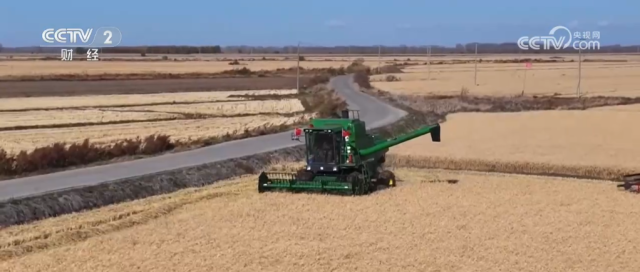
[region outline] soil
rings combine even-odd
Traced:
[[[0,82],[0,98],[19,97],[58,96],[97,95],[116,94],[132,94],[165,93],[193,91],[222,91],[245,90],[276,89],[296,89],[296,77],[255,77],[239,78],[234,78],[183,79],[136,80],[92,81],[35,81],[13,82]],[[306,77],[300,79],[300,85],[304,86],[310,78]]]

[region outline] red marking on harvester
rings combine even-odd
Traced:
[[[301,136],[302,132],[302,129],[300,128],[295,128],[294,133],[295,136]]]
[[[342,137],[345,137],[350,136],[350,132],[347,130],[343,130],[342,133]]]

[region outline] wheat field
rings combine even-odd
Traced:
[[[285,99],[281,100],[249,101],[216,103],[203,103],[193,104],[171,105],[147,106],[128,107],[119,109],[113,108],[104,108],[106,109],[126,111],[143,111],[162,112],[181,113],[196,114],[227,115],[252,114],[281,113],[291,113],[303,111],[304,109],[299,99]]]
[[[236,132],[241,133],[246,129],[254,129],[266,126],[286,124],[291,124],[303,120],[309,116],[305,114],[301,114],[291,117],[284,117],[277,115],[264,115],[240,117],[230,117],[184,120],[160,121],[106,125],[45,129],[29,129],[0,132],[0,146],[9,153],[14,153],[24,150],[32,150],[37,147],[43,147],[57,142],[80,143],[86,139],[99,145],[110,144],[121,140],[147,136],[154,134],[162,134],[169,135],[174,140],[185,141],[220,136],[228,133],[232,134]]]
[[[190,92],[163,93],[151,94],[128,94],[106,95],[69,96],[61,97],[38,97],[16,98],[6,98],[0,99],[0,110],[52,109],[76,107],[94,107],[117,106],[124,106],[175,102],[180,103],[228,100],[243,100],[246,98],[236,97],[227,97],[230,95],[267,95],[274,94],[279,95],[294,94],[298,91],[294,89],[288,89],[284,90],[255,90],[233,91]]]
[[[401,81],[390,82],[384,81],[388,74],[372,76],[373,86],[380,89],[397,93],[427,95],[459,95],[462,89],[468,89],[470,95],[492,95],[499,96],[520,95],[524,89],[524,94],[535,95],[575,95],[578,81],[578,68],[577,63],[566,63],[548,64],[534,63],[532,68],[526,71],[526,82],[524,64],[478,64],[477,85],[474,84],[475,77],[473,64],[443,65],[432,65],[430,69],[425,65],[410,66],[402,70],[406,73],[391,74],[401,79]],[[582,70],[581,91],[588,96],[620,96],[635,97],[640,96],[640,63],[582,63]]]
[[[246,176],[203,188],[183,190],[179,192],[0,230],[0,270],[8,271],[311,271],[515,271],[638,271],[640,265],[635,259],[636,247],[635,240],[640,238],[635,228],[640,222],[637,195],[619,191],[609,182],[558,178],[410,169],[394,169],[400,181],[398,187],[362,197],[350,197],[272,193],[260,195],[256,191],[256,176]],[[437,181],[458,180],[457,185]]]
[[[595,108],[591,110],[581,111],[544,111],[505,113],[457,113],[448,115],[446,122],[442,123],[442,142],[433,144],[428,136],[420,137],[390,149],[390,154],[440,157],[455,159],[473,159],[500,162],[527,162],[560,165],[593,166],[640,170],[639,148],[640,131],[636,125],[640,119],[640,111],[632,111],[604,110]],[[626,107],[638,109],[636,105]]]
[[[90,123],[98,123],[120,121],[134,121],[177,118],[182,115],[162,112],[157,112],[111,111],[107,109],[103,110],[95,109],[67,109],[65,110],[50,110],[30,111],[8,112],[0,112],[0,128],[18,127],[25,126],[67,125]]]

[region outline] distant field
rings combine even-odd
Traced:
[[[35,148],[47,146],[57,142],[80,143],[86,139],[98,145],[108,145],[124,140],[156,134],[165,134],[178,141],[199,140],[263,128],[298,122],[303,118],[311,117],[303,113],[305,109],[298,98],[266,100],[250,100],[257,95],[287,95],[296,94],[297,90],[247,90],[243,91],[197,92],[154,94],[113,95],[95,95],[54,97],[8,98],[0,100],[0,147],[11,154],[24,150],[29,151]]]
[[[75,62],[47,61],[8,61],[0,62],[0,77],[6,76],[27,75],[73,74],[120,74],[143,73],[173,73],[177,74],[186,73],[217,73],[226,70],[238,69],[244,67],[253,70],[275,70],[279,68],[287,68],[296,67],[296,61],[292,60],[288,61],[252,61],[243,63],[247,65],[229,65],[228,62],[206,62],[202,61],[184,62],[134,62],[128,61],[120,62],[116,61],[94,62],[81,61]],[[335,61],[301,62],[301,66],[305,68],[322,68],[347,66],[351,63],[346,60],[344,61]]]
[[[488,95],[501,96],[518,95],[523,92],[530,95],[551,95],[555,94],[572,95],[576,93],[578,78],[578,62],[574,63],[534,63],[532,68],[526,72],[526,82],[524,81],[525,73],[524,64],[478,64],[477,82],[478,86],[474,85],[474,64],[442,65],[432,65],[429,70],[427,65],[411,66],[404,69],[405,73],[391,74],[398,77],[402,81],[386,82],[387,75],[377,75],[371,77],[374,86],[383,90],[408,94],[430,95],[439,94],[455,95],[460,94],[462,89],[467,89],[470,95]],[[582,92],[592,96],[599,95],[624,96],[635,97],[640,95],[640,62],[628,63],[583,63],[581,88]]]
[[[640,235],[635,229],[640,224],[638,196],[618,191],[611,182],[512,175],[503,175],[432,170],[395,169],[400,182],[398,187],[363,197],[350,197],[272,193],[260,195],[256,192],[256,175],[238,178],[202,188],[184,190],[170,195],[159,196],[0,230],[1,270],[12,271],[196,271],[355,271],[364,268],[368,271],[639,271],[640,265],[635,259],[636,240]],[[449,179],[459,180],[457,184],[437,182]]]
[[[81,107],[127,106],[138,105],[168,103],[184,103],[207,102],[237,100],[245,100],[240,97],[228,97],[231,95],[265,95],[274,94],[278,95],[293,94],[297,92],[294,88],[286,90],[257,90],[235,91],[195,92],[171,93],[145,94],[115,95],[94,95],[51,97],[6,98],[0,100],[0,111],[5,110],[50,109]]]
[[[140,73],[144,74],[163,73],[183,74],[188,73],[217,73],[225,70],[238,69],[244,67],[254,70],[271,70],[294,67],[298,64],[295,55],[286,57],[279,55],[259,56],[230,54],[226,55],[211,55],[199,56],[171,55],[169,61],[159,61],[161,55],[142,58],[135,55],[112,55],[111,57],[107,54],[103,58],[120,58],[120,61],[116,60],[99,62],[75,61],[70,62],[54,61],[29,61],[5,60],[0,62],[0,78],[10,76],[69,74],[87,75],[108,74],[123,74]],[[474,55],[457,55],[428,57],[424,55],[393,56],[355,55],[347,56],[307,56],[305,61],[301,61],[300,65],[304,68],[322,68],[348,66],[354,59],[361,58],[365,60],[365,65],[372,67],[389,64],[406,62],[420,64],[424,64],[429,60],[433,62],[458,60],[467,62],[475,59]],[[552,56],[532,54],[528,55],[479,55],[484,61],[499,60],[509,60],[526,58],[543,59],[550,60]],[[592,55],[584,58],[597,59],[605,59],[610,61],[621,60],[636,63],[640,63],[640,56],[626,55]],[[557,55],[552,57],[559,61],[577,60],[577,55]],[[240,65],[228,65],[232,60],[238,60]],[[156,61],[142,61],[142,60],[156,59]],[[187,62],[172,60],[192,60]]]
[[[135,121],[159,119],[178,118],[180,115],[163,112],[123,112],[94,109],[84,109],[78,110],[69,109],[65,110],[30,111],[10,112],[0,112],[0,129],[5,128],[25,126],[67,125],[87,123],[96,123],[120,121]]]
[[[121,94],[151,94],[197,92],[208,92],[231,91],[296,89],[297,81],[295,77],[263,77],[241,78],[225,78],[158,79],[138,80],[105,80],[83,81],[67,81],[45,80],[12,82],[0,80],[0,98],[31,97],[74,96]],[[309,81],[310,77],[300,77],[300,85],[305,86]]]
[[[283,114],[303,111],[304,109],[299,99],[285,99],[283,100],[249,101],[214,103],[202,103],[194,104],[172,105],[148,106],[141,106],[112,109],[129,112],[134,111],[167,112],[176,113],[199,114],[205,114],[221,116],[235,115],[252,114],[282,113]]]
[[[549,165],[616,168],[640,171],[640,146],[637,141],[640,137],[640,128],[637,124],[640,119],[640,111],[637,105],[630,106],[612,107],[600,109],[596,108],[584,111],[542,111],[507,113],[455,113],[447,116],[447,121],[442,124],[443,138],[442,143],[432,143],[429,137],[418,138],[391,149],[390,154],[446,158],[454,160],[463,159],[494,162],[499,165],[517,163],[526,168],[528,163],[535,163]]]
[[[46,146],[57,142],[80,143],[85,139],[90,139],[90,141],[99,145],[109,144],[126,139],[132,139],[138,137],[144,137],[154,134],[163,134],[170,135],[172,140],[195,140],[219,136],[226,134],[242,133],[245,129],[254,129],[266,126],[289,124],[302,120],[304,114],[292,117],[284,117],[276,115],[258,115],[256,116],[183,120],[149,122],[108,125],[88,126],[83,126],[67,128],[45,129],[31,129],[0,132],[0,146],[12,154],[22,150],[31,150],[36,147]]]

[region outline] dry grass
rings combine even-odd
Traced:
[[[612,106],[611,106],[596,108],[590,109],[588,110],[595,111],[609,111],[626,112],[630,112],[639,113],[640,111],[640,104],[634,104],[630,105]]]
[[[5,98],[0,100],[0,110],[54,109],[59,108],[88,107],[123,106],[165,103],[174,103],[201,102],[227,100],[245,100],[241,97],[227,97],[230,95],[258,95],[277,94],[281,95],[290,94],[294,94],[297,92],[294,88],[287,90],[262,90],[228,91],[194,92],[172,93],[146,94],[116,95],[90,95],[84,96],[50,97],[16,98]]]
[[[430,79],[426,65],[414,66],[403,69],[404,73],[390,74],[401,78],[402,81],[386,82],[385,78],[389,75],[377,75],[371,77],[374,87],[388,91],[397,93],[427,95],[434,94],[443,94],[452,95],[459,94],[462,88],[468,88],[471,95],[488,95],[501,96],[518,95],[522,93],[525,73],[523,64],[478,64],[477,87],[474,83],[474,64],[461,64],[459,65],[431,65]],[[640,78],[636,75],[640,74],[640,65],[636,63],[583,63],[581,90],[588,95],[627,96],[633,97],[640,96]],[[577,63],[563,63],[551,64],[534,64],[533,68],[527,71],[525,94],[534,95],[550,95],[554,94],[571,95],[575,94],[578,77]]]
[[[326,271],[352,271],[364,267],[369,271],[507,271],[637,271],[640,266],[635,260],[635,228],[640,222],[637,195],[619,192],[608,182],[509,175],[492,175],[477,173],[397,169],[396,173],[402,181],[396,188],[364,197],[344,197],[275,193],[258,195],[255,188],[256,176],[249,176],[199,189],[189,189],[180,192],[20,226],[10,227],[0,232],[1,268],[8,271]],[[460,180],[457,184],[434,182],[448,179]]]
[[[623,111],[604,111],[595,109],[583,111],[544,111],[505,113],[462,113],[450,114],[442,125],[443,134],[441,143],[431,143],[429,137],[418,138],[401,145],[391,148],[390,154],[428,156],[454,159],[468,159],[494,162],[498,164],[511,163],[538,163],[556,165],[572,165],[584,167],[598,166],[602,167],[640,170],[638,162],[640,131],[635,125],[640,117],[640,113]]]
[[[131,111],[143,111],[162,112],[215,115],[220,116],[248,114],[287,113],[291,113],[303,111],[304,109],[299,99],[285,99],[281,100],[249,101],[234,102],[214,103],[189,104],[175,105],[144,106],[121,108],[112,110]]]
[[[34,129],[0,132],[0,146],[11,154],[24,150],[32,150],[37,147],[43,147],[59,142],[71,143],[76,142],[80,143],[89,138],[92,143],[100,145],[110,144],[125,139],[130,139],[155,134],[162,134],[170,136],[173,141],[188,141],[242,132],[246,129],[252,129],[274,125],[291,124],[310,117],[308,114],[301,114],[291,117],[284,117],[276,115],[266,115],[239,117],[165,121],[123,124],[47,129]]]
[[[125,112],[91,109],[69,109],[65,110],[28,111],[12,112],[0,112],[0,129],[5,128],[28,127],[58,125],[68,125],[92,123],[100,123],[124,121],[138,121],[158,119],[167,119],[180,117],[180,115],[160,112]]]

